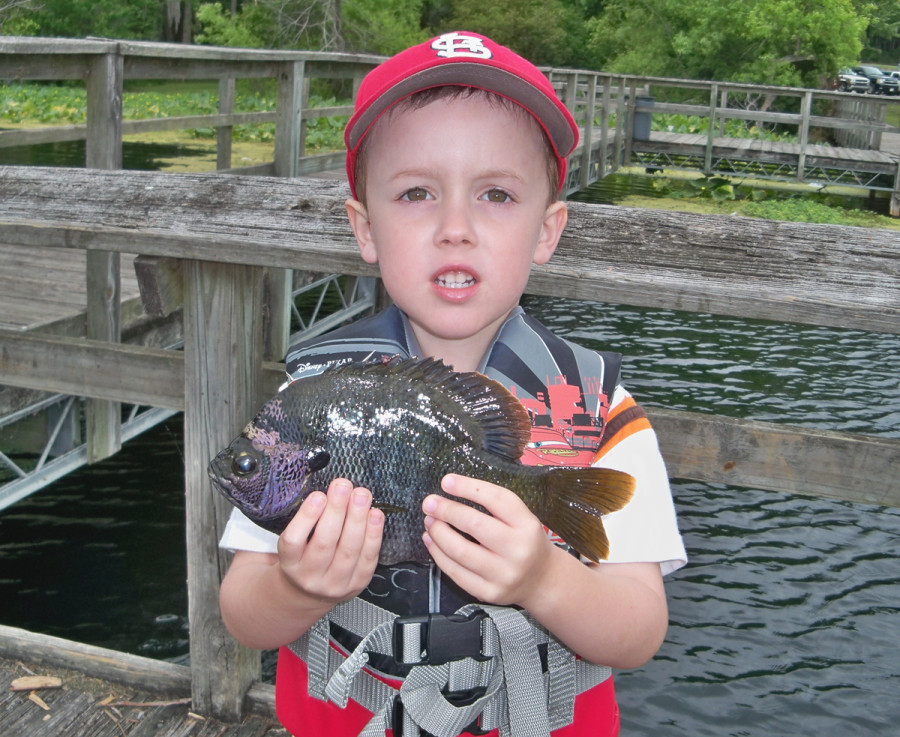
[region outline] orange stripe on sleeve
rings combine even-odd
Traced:
[[[610,451],[615,446],[632,435],[642,430],[651,429],[650,423],[644,411],[631,397],[627,397],[609,412],[600,445],[592,461],[595,462]]]

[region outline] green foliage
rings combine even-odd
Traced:
[[[29,83],[0,84],[0,119],[13,123],[70,124],[84,124],[86,120],[86,96],[83,88],[68,85]],[[213,114],[218,112],[218,98],[215,88],[171,91],[166,84],[166,89],[142,89],[123,93],[123,117],[127,120],[179,116]],[[339,150],[343,147],[343,131],[348,116],[313,118],[307,123],[306,144],[307,152]],[[276,105],[274,93],[263,89],[244,91],[239,88],[235,95],[235,112],[260,112],[274,110]],[[274,123],[256,125],[242,124],[234,127],[234,139],[241,141],[270,142],[274,139]],[[332,98],[323,98],[312,95],[309,102],[312,107],[331,107],[343,104]],[[210,138],[217,134],[214,126],[188,130],[189,137]]]
[[[0,7],[0,35],[19,36],[35,36],[40,35],[40,29],[38,23],[31,18],[26,13],[27,5],[14,7],[5,11]]]
[[[709,117],[692,116],[677,114],[654,113],[652,119],[652,130],[678,133],[695,134],[706,134],[708,130]],[[749,122],[738,119],[729,119],[724,122],[724,130],[722,134],[727,137],[744,138],[751,138],[755,140],[761,140],[785,142],[797,142],[797,134],[774,131]]]
[[[267,33],[267,26],[271,25],[271,15],[265,7],[257,4],[244,5],[236,16],[226,13],[218,3],[203,3],[197,8],[196,17],[200,30],[195,37],[196,43],[201,44],[243,48],[262,48],[266,46],[263,40]]]
[[[32,121],[43,124],[83,124],[86,119],[86,95],[84,89],[53,84],[48,85],[11,83],[0,85],[0,120],[6,120],[13,123]]]
[[[509,0],[503,3],[486,3],[481,0],[454,0],[452,14],[442,32],[461,29],[482,33],[512,48],[538,65],[574,65],[580,59],[586,40],[583,18],[572,5],[560,0]]]
[[[840,66],[858,60],[861,47],[860,39],[869,21],[868,6],[855,7],[852,0],[673,0],[648,0],[639,4],[624,0],[609,0],[600,16],[589,21],[592,48],[597,62],[612,71],[635,74],[803,86],[819,86],[822,77],[834,74]]]
[[[869,212],[830,206],[826,204],[799,198],[778,200],[766,200],[758,202],[748,202],[743,205],[741,214],[751,217],[797,222],[844,225],[854,225],[864,227],[873,227],[873,221],[886,218]]]
[[[865,37],[865,43],[862,53],[862,58],[869,61],[889,63],[892,68],[896,68],[895,64],[900,61],[900,4],[895,0],[859,0],[872,8],[871,15],[871,22],[866,30]]]
[[[423,10],[423,0],[345,0],[342,4],[342,14],[345,44],[348,49],[386,55],[392,55],[408,47],[426,40],[431,35],[419,25]]]
[[[90,36],[124,39],[158,39],[161,30],[162,12],[160,0],[42,0],[21,13],[21,17],[31,22],[38,32],[34,35],[84,38]]]

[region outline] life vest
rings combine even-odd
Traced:
[[[390,728],[395,737],[425,734],[437,737],[454,737],[463,732],[482,734],[497,728],[502,736],[542,737],[573,722],[575,697],[612,677],[610,669],[581,660],[522,609],[481,604],[441,576],[435,565],[400,564],[379,568],[368,588],[359,597],[337,606],[287,649],[307,663],[309,695],[345,708],[350,698],[373,714],[361,734],[365,737],[381,736]],[[619,378],[620,355],[609,353],[599,354],[563,340],[518,309],[505,322],[479,370],[509,388],[525,406],[532,420],[533,435],[522,461],[531,464],[589,465],[600,445],[609,402]],[[394,306],[376,316],[300,345],[288,355],[288,373],[294,378],[315,374],[338,362],[415,354],[415,342],[405,316]]]

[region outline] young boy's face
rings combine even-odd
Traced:
[[[547,151],[538,125],[527,113],[508,110],[478,93],[470,96],[438,100],[418,109],[406,109],[383,118],[368,134],[366,168],[366,205],[352,200],[347,207],[365,261],[379,264],[386,290],[408,316],[423,352],[443,358],[460,370],[473,368],[524,291],[532,263],[545,263],[553,253],[566,220],[565,204],[551,201],[547,176]]]

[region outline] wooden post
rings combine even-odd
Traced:
[[[709,176],[712,172],[712,153],[715,130],[715,125],[716,109],[718,94],[718,84],[713,83],[710,90],[710,107],[709,111],[707,141],[704,158],[704,175]]]
[[[294,177],[298,175],[299,161],[303,153],[303,115],[305,79],[305,61],[285,62],[278,71],[275,146],[275,176]],[[291,270],[268,269],[265,279],[266,285],[265,307],[267,323],[265,334],[264,356],[270,360],[282,360],[289,347],[291,286],[293,278]]]
[[[625,133],[623,159],[623,166],[629,166],[631,162],[636,112],[637,81],[631,81],[628,94],[627,103],[627,112],[626,116],[627,122]]]
[[[610,77],[605,77],[602,96],[601,131],[599,167],[599,178],[605,178],[609,164],[608,159],[609,127],[611,90],[612,82]]]
[[[799,135],[799,152],[797,170],[797,180],[802,182],[805,178],[805,162],[809,140],[809,136],[810,118],[812,106],[812,91],[805,91],[801,105],[801,121]]]
[[[283,63],[278,73],[275,143],[275,176],[292,177],[297,175],[299,159],[303,152],[301,148],[301,125],[303,117],[302,112],[305,65],[303,61]]]
[[[184,265],[185,449],[185,472],[190,644],[193,710],[228,721],[240,719],[245,693],[260,673],[260,653],[240,646],[226,630],[220,616],[218,592],[230,558],[217,547],[231,508],[226,500],[212,491],[206,469],[211,458],[232,440],[260,406],[262,382],[262,268],[186,260]]]
[[[593,122],[596,110],[596,85],[597,79],[595,74],[589,74],[588,79],[588,88],[585,111],[586,109],[583,132],[584,136],[580,177],[580,185],[583,189],[592,182],[591,173],[592,150],[593,144]]]
[[[727,109],[728,105],[728,90],[722,90],[720,97],[720,108]],[[726,120],[724,117],[720,119],[719,126],[719,135],[724,137],[725,131]]]
[[[615,171],[625,162],[624,149],[625,124],[626,112],[626,96],[625,87],[626,83],[624,78],[618,78],[618,88],[616,114],[615,143],[614,145],[615,153],[614,163],[611,172]]]
[[[122,103],[124,68],[123,57],[119,52],[99,56],[93,61],[86,82],[87,112],[86,167],[100,169],[120,169],[122,165]],[[120,257],[118,253],[89,250],[86,254],[86,337],[90,339],[120,342]],[[88,460],[92,463],[112,455],[121,448],[121,412],[119,403],[105,400],[89,399],[86,404],[86,419]]]
[[[232,165],[232,150],[233,125],[217,127],[217,170],[229,169]],[[230,114],[234,113],[235,80],[232,76],[219,80],[218,112],[224,114]]]
[[[900,217],[900,161],[898,161],[893,190],[890,203],[890,213],[892,217]]]

